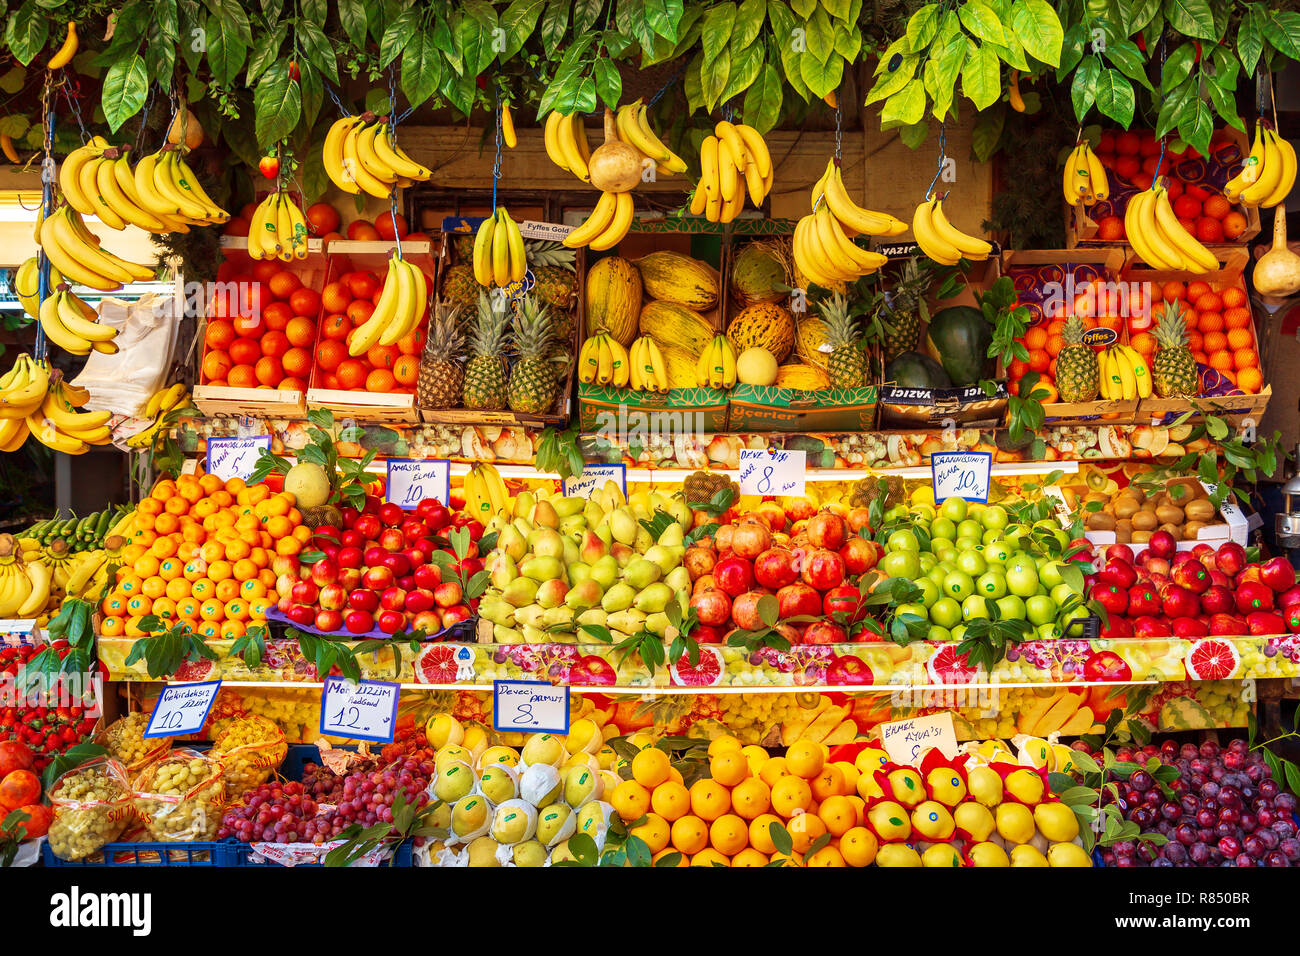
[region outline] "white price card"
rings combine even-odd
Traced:
[[[320,730],[321,734],[377,742],[392,742],[394,735],[400,687],[397,683],[365,680],[354,682],[338,677],[327,677],[322,692]]]
[[[564,479],[563,484],[563,494],[567,497],[578,497],[589,498],[598,489],[604,487],[606,481],[611,480],[616,481],[626,497],[626,466],[622,464],[607,464],[605,465],[585,465],[581,475]]]
[[[992,454],[987,452],[938,452],[931,455],[933,488],[935,500],[940,503],[950,497],[962,498],[968,501],[987,502],[989,493]]]
[[[806,464],[806,453],[802,451],[742,449],[739,454],[739,486],[741,495],[780,496],[803,496],[805,492]]]
[[[545,681],[508,681],[496,680],[494,684],[494,728],[499,732],[528,732],[567,735],[569,728],[570,704],[568,686],[555,686]]]
[[[164,688],[156,702],[144,735],[145,738],[180,736],[199,732],[203,728],[222,681],[217,681],[169,685]]]
[[[224,481],[233,478],[247,479],[253,471],[262,451],[271,449],[272,435],[255,436],[231,438],[211,438],[206,441],[206,470]]]
[[[413,510],[424,499],[433,498],[445,505],[449,503],[450,481],[450,461],[437,459],[387,459],[386,500],[407,510]]]
[[[927,749],[936,748],[947,758],[955,757],[959,751],[951,712],[943,712],[879,725],[882,745],[892,762],[913,766]]]

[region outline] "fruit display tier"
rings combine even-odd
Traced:
[[[774,448],[805,451],[810,471],[840,469],[839,481],[845,468],[894,469],[925,466],[934,451],[991,451],[996,465],[1030,462],[1028,451],[1006,450],[1003,432],[968,428],[877,432],[809,433],[775,433],[755,432],[700,434],[651,429],[626,431],[635,448],[594,433],[580,438],[580,450],[588,463],[624,463],[635,469],[737,469],[742,448]],[[340,456],[359,457],[372,449],[378,457],[446,458],[455,461],[488,461],[503,465],[533,465],[542,430],[523,427],[447,424],[363,423],[359,441],[339,442]],[[1206,437],[1192,439],[1192,424],[1172,425],[1079,425],[1044,429],[1036,436],[1045,443],[1042,463],[1172,459],[1215,447]],[[187,455],[202,456],[207,439],[250,434],[271,434],[274,454],[291,455],[306,443],[309,423],[304,419],[223,416],[185,419],[180,423],[178,441]]]
[[[396,641],[384,649],[356,655],[363,677],[418,685],[491,689],[493,680],[544,679],[556,684],[648,691],[707,692],[709,688],[746,689],[944,688],[969,689],[1007,685],[1123,685],[1181,681],[1234,680],[1300,677],[1300,636],[1290,634],[1168,639],[1111,638],[1028,641],[1011,648],[1006,659],[982,673],[966,661],[953,642],[916,641],[902,646],[889,642],[795,645],[785,652],[766,647],[754,651],[728,645],[701,645],[698,664],[692,666],[687,659],[652,672],[639,660],[605,645],[427,643],[414,652],[408,642]],[[319,682],[313,662],[304,659],[295,640],[268,640],[266,657],[256,669],[230,654],[231,641],[208,641],[218,659],[187,664],[172,679],[248,682]],[[101,637],[99,655],[111,680],[150,681],[143,662],[126,665],[133,639]]]

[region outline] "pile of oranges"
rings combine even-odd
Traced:
[[[885,752],[871,748],[861,751],[854,762],[831,762],[827,746],[812,740],[796,740],[783,756],[771,756],[761,746],[744,746],[732,736],[721,736],[708,745],[709,774],[687,787],[664,751],[650,746],[637,753],[631,763],[632,778],[618,785],[607,799],[634,835],[646,843],[655,860],[672,853],[680,854],[679,866],[726,866],[760,867],[777,860],[788,866],[867,866],[873,862],[880,842],[865,823],[866,798],[880,793],[872,775],[884,764]],[[775,822],[790,835],[791,853],[782,853],[773,841],[772,826]],[[821,845],[808,856],[815,842]]]
[[[238,639],[249,626],[266,622],[266,610],[278,601],[276,586],[281,574],[297,575],[298,555],[311,537],[311,530],[303,524],[292,493],[274,493],[265,485],[246,486],[240,478],[224,481],[211,474],[160,480],[137,507],[133,533],[123,551],[113,588],[101,604],[103,636],[142,637],[141,619],[151,614],[171,624],[179,623],[208,639]]]
[[[304,285],[301,277],[275,260],[250,261],[248,273],[233,273],[223,264],[219,285],[208,309],[208,321],[204,338],[205,352],[201,365],[203,385],[307,391],[311,370],[322,294]]]
[[[414,393],[427,329],[425,322],[392,346],[376,345],[358,357],[349,356],[349,347],[354,331],[368,320],[382,292],[384,282],[376,273],[366,270],[344,271],[323,288],[320,297],[324,316],[314,357],[318,373],[315,386],[328,389],[359,390],[384,394]],[[432,295],[432,281],[426,274],[426,280]]]
[[[1263,380],[1251,314],[1245,290],[1239,286],[1220,283],[1214,286],[1202,281],[1183,282],[1171,281],[1164,284],[1160,301],[1155,305],[1151,322],[1141,328],[1130,322],[1130,345],[1150,360],[1157,348],[1154,336],[1150,330],[1164,311],[1181,312],[1188,329],[1188,344],[1196,361],[1220,372],[1244,392],[1255,394],[1263,387]]]

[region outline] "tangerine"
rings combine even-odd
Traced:
[[[388,394],[395,390],[397,383],[395,378],[391,372],[384,369],[376,369],[369,372],[365,380],[364,387],[368,392]]]
[[[321,304],[327,313],[341,313],[345,311],[352,300],[351,292],[340,280],[327,284],[321,291]]]
[[[346,359],[348,354],[347,349],[341,341],[331,339],[320,342],[317,346],[315,352],[315,360],[318,367],[323,371],[332,372]]]
[[[304,379],[310,374],[312,365],[312,355],[308,348],[296,347],[288,350],[281,358],[281,362],[285,376]]]
[[[409,387],[418,384],[420,361],[415,355],[403,354],[397,360],[392,369],[395,379],[400,385]]]
[[[288,300],[292,294],[302,287],[302,280],[298,275],[286,269],[281,269],[270,276],[268,284],[272,296],[279,300]]]
[[[316,335],[316,325],[313,320],[300,316],[296,316],[289,322],[285,332],[289,342],[294,346],[303,347],[310,347],[315,343]]]
[[[234,364],[226,351],[216,350],[208,352],[204,357],[202,364],[202,372],[204,377],[209,383],[221,380],[226,380]]]
[[[258,384],[256,374],[253,366],[249,364],[240,364],[231,369],[227,377],[227,381],[231,387],[242,388],[252,388]]]

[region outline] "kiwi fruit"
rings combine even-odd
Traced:
[[[1156,517],[1161,524],[1181,525],[1184,521],[1186,517],[1182,508],[1171,505],[1163,505],[1156,508]]]
[[[1134,530],[1131,534],[1131,543],[1138,544],[1149,542],[1153,532],[1150,530]]]
[[[1122,529],[1117,527],[1115,531],[1116,538],[1116,542],[1123,544],[1131,543],[1132,539],[1132,530],[1129,528],[1124,528]]]
[[[1135,485],[1129,485],[1119,493],[1123,496],[1130,496],[1134,497],[1140,502],[1144,501],[1146,496],[1142,489]]]
[[[1130,496],[1121,496],[1115,502],[1113,508],[1114,513],[1117,517],[1124,518],[1128,518],[1135,514],[1141,507],[1140,503]]]
[[[1162,523],[1158,530],[1165,531],[1171,535],[1175,541],[1183,540],[1183,528],[1181,524],[1167,523]]]
[[[1116,526],[1116,521],[1115,516],[1104,512],[1097,512],[1089,514],[1085,520],[1085,525],[1088,530],[1099,531],[1105,531],[1114,530]]]
[[[1187,519],[1202,522],[1208,522],[1216,516],[1216,510],[1212,502],[1206,499],[1197,499],[1186,503],[1184,509]]]
[[[1152,510],[1144,509],[1135,513],[1130,520],[1135,531],[1152,531],[1156,529],[1160,523],[1154,511]]]
[[[1182,529],[1184,540],[1196,540],[1200,531],[1206,527],[1204,522],[1197,520],[1189,520],[1183,525]]]

